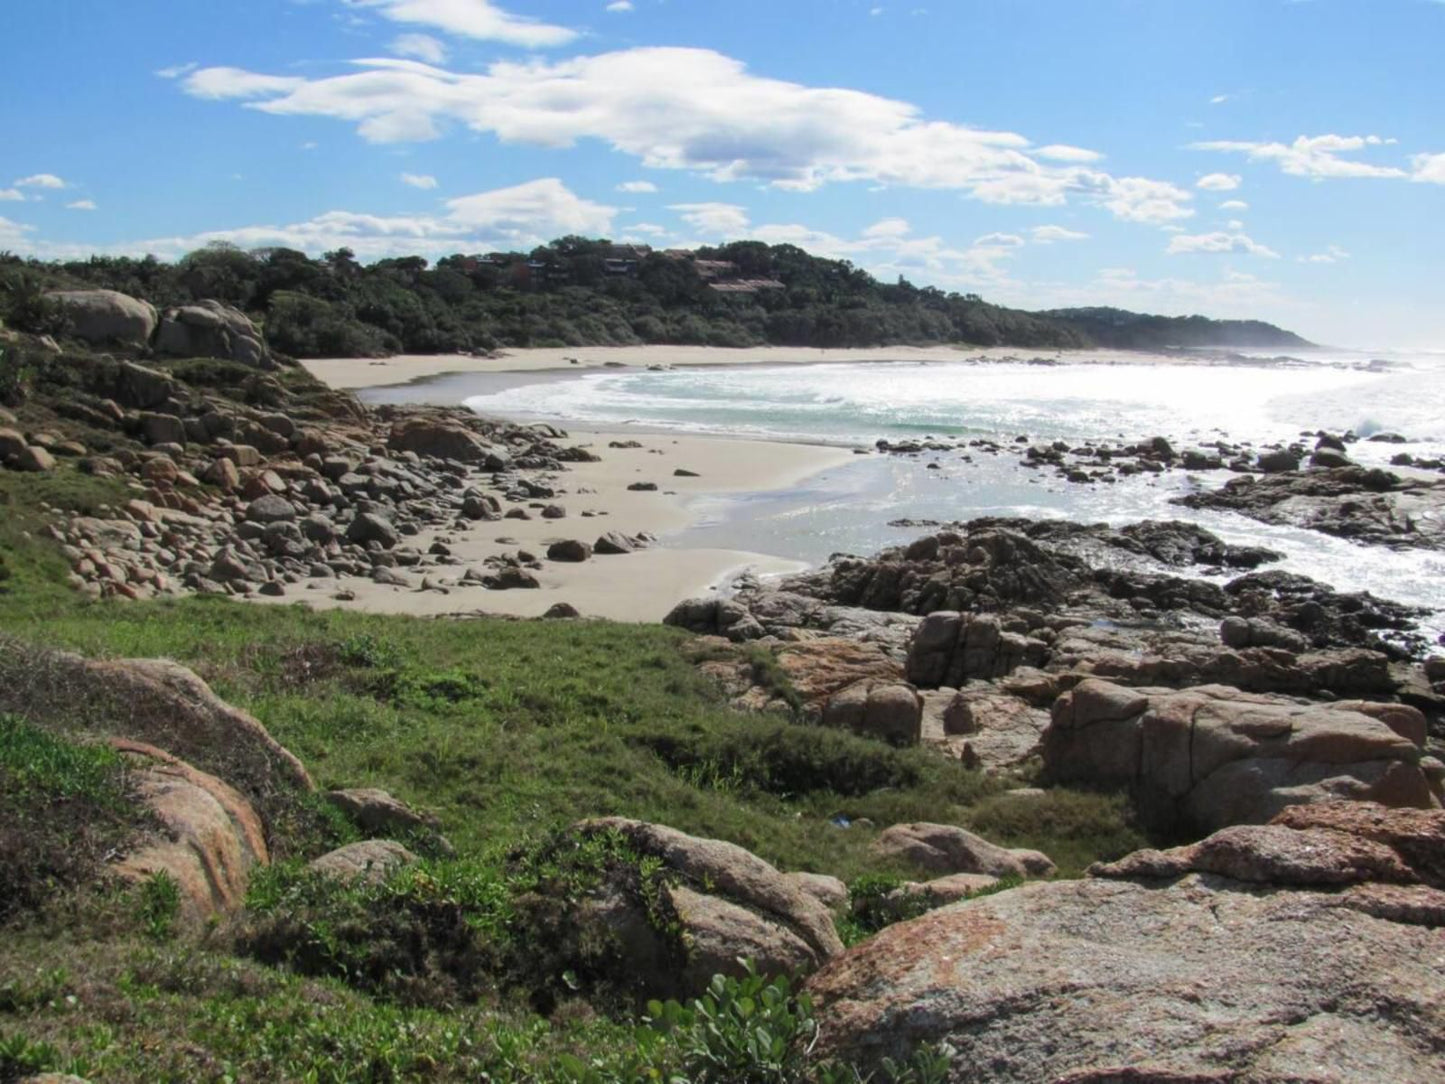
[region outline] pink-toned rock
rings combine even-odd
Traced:
[[[244,900],[251,869],[269,862],[264,830],[258,815],[247,800],[222,780],[199,770],[152,746],[116,738],[112,744],[138,765],[129,782],[133,792],[164,827],[169,838],[149,842],[113,865],[112,870],[123,879],[139,882],[161,872],[173,878],[179,887],[183,910],[191,919],[200,920],[238,908]]]
[[[1132,789],[1146,818],[1167,827],[1181,824],[1207,831],[1234,824],[1264,823],[1287,806],[1344,797],[1402,807],[1429,808],[1441,805],[1438,781],[1421,765],[1422,751],[1414,739],[1424,733],[1424,719],[1416,709],[1404,705],[1312,704],[1218,685],[1186,689],[1130,688],[1091,678],[1057,699],[1042,746],[1046,769],[1054,780]]]
[[[1036,851],[1000,847],[959,826],[918,822],[892,826],[881,833],[874,844],[874,851],[883,858],[904,860],[939,874],[982,874],[992,877],[1049,877],[1055,872],[1055,865],[1048,857]]]

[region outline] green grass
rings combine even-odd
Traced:
[[[609,1019],[581,997],[591,989],[573,961],[553,959],[517,913],[518,898],[579,892],[593,866],[555,857],[557,834],[580,818],[629,816],[740,844],[781,867],[859,878],[920,877],[920,871],[877,859],[871,847],[879,829],[904,820],[963,823],[1001,844],[1042,848],[1067,876],[1143,845],[1120,799],[1064,790],[1021,801],[955,761],[793,721],[736,714],[684,656],[678,630],[587,621],[441,620],[248,605],[219,598],[90,602],[66,586],[64,561],[44,534],[43,504],[91,514],[126,497],[124,485],[84,476],[67,463],[51,477],[0,474],[0,629],[25,644],[111,657],[171,657],[195,669],[221,696],[252,713],[307,765],[320,787],[380,786],[435,816],[458,851],[365,890],[328,887],[300,872],[303,861],[358,834],[315,797],[262,805],[278,866],[254,879],[250,912],[191,947],[172,941],[173,902],[163,882],[145,886],[93,922],[47,902],[92,878],[105,855],[146,826],[125,801],[123,765],[94,741],[110,732],[106,706],[61,695],[19,703],[4,666],[25,665],[25,652],[0,652],[0,711],[24,709],[25,719],[0,719],[0,837],[31,856],[8,866],[27,890],[0,920],[0,1082],[31,1068],[68,1068],[104,1081],[255,1080],[634,1080],[681,1053],[655,1054],[625,1013]],[[756,660],[755,671],[787,700],[786,676]],[[48,870],[36,855],[76,859]],[[637,865],[639,891],[652,874]]]

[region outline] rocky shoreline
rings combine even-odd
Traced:
[[[1244,821],[1261,823],[1288,804],[1344,794],[1403,805],[1440,805],[1445,773],[1445,667],[1413,628],[1416,610],[1366,594],[1341,594],[1317,582],[1278,571],[1251,571],[1224,584],[1176,575],[1179,570],[1265,564],[1271,553],[1231,547],[1191,523],[1147,522],[1118,529],[1045,521],[981,519],[866,559],[842,557],[819,570],[769,583],[747,582],[733,596],[680,603],[666,621],[708,638],[703,666],[722,681],[739,707],[800,712],[804,718],[907,744],[926,742],[992,773],[1038,772],[1044,779],[1129,790],[1160,831],[1207,831]],[[802,703],[786,704],[777,691],[755,681],[750,649],[771,652]],[[1205,740],[1221,747],[1207,758],[1197,748]]]
[[[830,821],[827,830],[871,832],[869,853],[924,873],[871,902],[826,872],[783,871],[739,845],[624,816],[582,818],[552,839],[541,858],[604,853],[585,890],[554,900],[538,891],[509,902],[521,927],[547,936],[522,949],[556,962],[563,977],[604,943],[600,980],[639,998],[696,995],[747,956],[765,973],[812,974],[818,1052],[869,1067],[932,1043],[953,1051],[948,1080],[1319,1079],[1323,1062],[1359,1079],[1426,1079],[1439,1064],[1441,977],[1430,965],[1445,915],[1445,663],[1417,626],[1420,609],[1272,568],[1278,553],[1229,543],[1189,521],[1144,521],[1117,527],[996,516],[942,525],[875,556],[838,555],[821,568],[678,603],[665,622],[692,634],[679,647],[743,711],[776,713],[785,728],[832,727],[900,746],[927,746],[1022,812],[1060,786],[1122,794],[1161,849],[1143,849],[1068,882],[1046,853],[995,845],[955,823]],[[539,569],[623,555],[651,540],[610,530],[464,567],[446,539],[511,519],[563,520],[569,468],[596,458],[557,429],[482,419],[460,409],[366,408],[275,361],[263,368],[228,357],[155,365],[103,356],[58,361],[17,414],[0,414],[0,463],[7,472],[110,479],[131,496],[82,517],[42,508],[75,588],[95,596],[136,600],[188,593],[285,598],[306,589],[340,595],[349,576],[423,593],[533,589]],[[133,884],[165,871],[177,881],[181,911],[197,925],[243,910],[250,873],[271,864],[269,804],[316,791],[308,770],[255,719],[220,700],[195,673],[167,660],[94,661],[0,639],[0,659],[12,673],[0,705],[19,712],[68,697],[93,702],[156,830],[110,869]],[[1137,472],[1237,470],[1237,482],[1185,499],[1382,545],[1439,548],[1434,514],[1445,482],[1354,466],[1322,437],[1306,470],[1295,449],[1176,452],[1168,440],[1086,449],[1030,446],[1023,462],[1088,485]],[[320,794],[365,836],[310,862],[316,876],[374,884],[452,846],[428,817],[369,785]],[[846,949],[836,922],[867,904],[902,920]],[[286,953],[289,938],[252,915],[238,936]],[[918,456],[958,447],[927,442],[878,450]],[[1012,455],[1011,446],[972,441],[974,451]]]

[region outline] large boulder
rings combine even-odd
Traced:
[[[116,402],[122,406],[149,409],[165,404],[177,391],[177,384],[168,374],[130,362],[121,362],[113,392]]]
[[[488,444],[458,421],[426,416],[404,418],[393,425],[388,443],[393,450],[414,452],[418,455],[447,459],[484,466],[489,470],[506,470],[512,463],[506,450]]]
[[[177,357],[206,357],[235,361],[252,367],[262,367],[270,360],[260,332],[244,313],[217,300],[207,299],[166,311],[161,321],[155,345],[157,353]]]
[[[841,690],[828,698],[822,712],[822,721],[825,726],[843,728],[897,745],[916,745],[920,742],[923,710],[923,700],[912,686],[901,683],[880,683],[863,681]]]
[[[159,874],[170,876],[178,886],[182,912],[191,920],[204,920],[216,914],[233,911],[243,904],[252,868],[270,862],[263,825],[253,806],[230,785],[150,745],[117,739],[111,743],[135,765],[127,781],[131,792],[165,829],[164,837],[145,842],[110,867],[121,879],[137,883]]]
[[[980,874],[995,877],[1048,877],[1055,872],[1055,864],[1040,852],[1023,849],[1006,849],[958,826],[920,822],[895,825],[881,832],[872,848],[882,858],[906,861],[939,875]]]
[[[991,684],[978,683],[957,691],[942,712],[943,733],[950,738],[963,739],[960,752],[965,763],[988,770],[1016,768],[1037,754],[1042,736],[1049,723],[1049,713],[1016,694]],[[947,742],[951,747],[959,742]]]
[[[401,537],[395,526],[385,517],[376,513],[366,512],[358,515],[349,525],[346,532],[347,541],[363,545],[374,542],[384,549],[390,549],[398,543]]]
[[[1422,762],[1423,715],[1408,706],[1347,702],[1327,704],[1307,703],[1212,685],[1187,689],[1131,688],[1089,678],[1056,700],[1042,746],[1045,769],[1054,780],[1132,790],[1146,819],[1165,829],[1180,827],[1209,832],[1233,824],[1263,824],[1287,806],[1341,797],[1377,801],[1392,806],[1427,808],[1441,805],[1438,778]]]
[[[1049,648],[1046,643],[1015,631],[1006,630],[998,616],[989,614],[967,614],[951,611],[938,611],[928,615],[919,626],[909,647],[907,673],[910,681],[922,687],[958,686],[971,679],[992,679],[1005,676],[1020,666],[1038,667],[1049,659]]]
[[[1241,825],[1221,830],[1196,843],[1164,851],[1138,851],[1117,862],[1092,866],[1090,876],[1118,879],[1174,879],[1190,873],[1216,874],[1247,883],[1288,886],[1342,886],[1375,882],[1445,888],[1445,812],[1437,810],[1393,809],[1372,802],[1330,801],[1287,808],[1267,825]]]
[[[764,974],[792,974],[811,971],[843,950],[827,905],[788,876],[736,844],[690,836],[668,827],[616,817],[582,822],[572,830],[581,837],[615,834],[638,856],[660,863],[652,894],[607,879],[569,915],[568,929],[585,943],[613,942],[618,948],[619,979],[651,996],[683,996],[701,993],[716,973],[741,974],[741,960],[750,959]]]
[[[39,651],[0,637],[0,709],[41,716],[52,705],[63,704],[68,712],[86,711],[112,735],[159,747],[189,763],[220,776],[252,799],[262,802],[279,791],[312,789],[311,779],[300,761],[272,737],[257,719],[220,699],[193,671],[170,660],[89,660],[71,653]]]
[[[143,348],[148,344],[157,327],[156,309],[149,303],[112,290],[62,290],[47,293],[46,297],[60,306],[68,319],[70,334],[93,345],[118,345],[133,348]]]
[[[1206,842],[1161,874],[1159,860],[1116,863],[1094,879],[1035,884],[959,904],[886,929],[826,966],[807,985],[818,1006],[818,1053],[868,1070],[926,1043],[951,1045],[950,1083],[985,1079],[1006,1084],[1136,1081],[1397,1081],[1440,1078],[1440,1035],[1445,1034],[1445,974],[1437,965],[1445,916],[1445,893],[1429,885],[1422,869],[1445,869],[1445,814],[1392,812],[1345,803],[1290,811],[1270,836],[1234,834],[1230,847]]]

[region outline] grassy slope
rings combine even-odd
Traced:
[[[256,606],[211,598],[134,603],[86,602],[64,585],[65,565],[43,537],[41,504],[92,512],[121,494],[118,484],[86,478],[68,466],[45,479],[0,471],[0,557],[11,575],[0,586],[0,629],[25,641],[111,656],[171,656],[198,670],[221,695],[253,712],[329,786],[379,785],[438,815],[464,862],[499,865],[502,854],[584,816],[622,813],[737,842],[786,868],[816,870],[846,878],[889,872],[869,854],[872,831],[834,827],[836,813],[886,824],[919,818],[971,824],[1002,843],[1042,848],[1071,876],[1092,860],[1125,852],[1140,844],[1114,799],[1062,791],[1029,805],[1000,797],[980,777],[923,750],[899,751],[858,737],[729,712],[681,656],[676,630],[592,622],[442,621]],[[114,1080],[247,1079],[463,1079],[486,1067],[503,1079],[543,1079],[538,1065],[580,1045],[625,1061],[631,1033],[602,1022],[544,1021],[500,1004],[449,1011],[399,1009],[327,982],[289,977],[233,958],[219,934],[201,949],[153,948],[112,906],[105,922],[52,916],[41,929],[0,931],[0,1045],[0,1081],[22,1064],[77,1065]],[[457,1034],[472,1036],[476,1049],[429,1075],[426,1051],[456,1049]],[[63,703],[36,712],[38,722],[104,732],[105,720],[67,720]],[[497,1051],[512,1050],[532,1067],[508,1069]],[[297,840],[301,856],[320,844]]]

